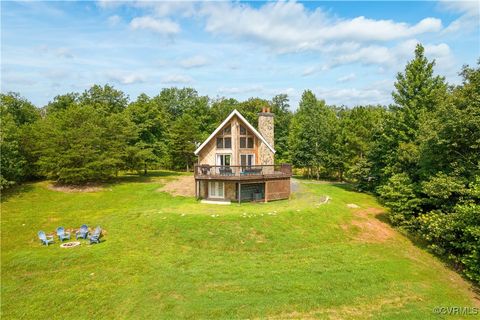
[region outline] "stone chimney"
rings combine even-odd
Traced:
[[[270,112],[270,107],[264,107],[258,116],[258,131],[271,146],[274,147],[274,114]],[[274,165],[274,155],[269,148],[262,143],[260,146],[259,152],[260,164],[265,165]]]

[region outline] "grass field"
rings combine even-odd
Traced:
[[[145,178],[126,177],[100,191],[87,193],[68,193],[50,190],[47,182],[27,184],[3,195],[1,223],[2,319],[246,319],[323,319],[439,319],[444,317],[433,312],[433,307],[478,307],[479,303],[466,282],[436,259],[381,222],[383,210],[372,196],[347,190],[349,186],[301,181],[299,190],[289,201],[223,206],[200,204],[192,198],[174,197],[157,189],[176,175],[172,173],[157,172]],[[60,249],[58,241],[53,246],[41,247],[36,235],[38,230],[53,232],[57,226],[78,228],[83,222],[92,227],[100,224],[106,231],[102,244],[89,246],[85,241],[81,246],[69,249]],[[329,203],[320,205],[320,197],[327,195],[333,199]],[[346,204],[356,204],[360,208],[350,209]]]

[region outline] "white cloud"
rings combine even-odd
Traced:
[[[139,29],[143,29],[150,30],[163,35],[169,35],[176,34],[180,32],[180,26],[176,23],[171,20],[166,18],[164,19],[157,19],[150,16],[146,16],[142,17],[138,17],[133,19],[130,23],[131,28],[135,30]]]
[[[74,57],[70,49],[68,48],[58,48],[55,53],[57,57],[71,59],[75,58]]]
[[[286,52],[310,50],[318,50],[322,51],[324,47],[333,44],[340,45],[344,42],[353,42],[359,43],[377,41],[387,41],[405,38],[429,32],[438,32],[442,26],[440,20],[435,18],[426,18],[414,25],[387,20],[379,20],[369,19],[362,16],[351,19],[340,19],[330,16],[318,8],[312,11],[307,10],[302,4],[292,1],[281,2],[269,2],[258,8],[240,3],[205,3],[200,13],[206,18],[206,31],[217,34],[225,34],[233,37],[254,40],[266,45],[278,52]]]
[[[337,81],[338,82],[342,83],[351,81],[355,79],[356,77],[355,73],[351,73],[349,74],[348,74],[344,76],[338,78]]]
[[[97,4],[102,8],[115,8],[120,6],[126,3],[121,1],[115,0],[97,0]]]
[[[378,104],[386,105],[391,103],[391,96],[390,91],[386,88],[380,88],[376,89],[370,88],[320,88],[315,91],[317,98],[325,100],[327,104],[344,105],[352,107],[357,105]]]
[[[332,59],[329,65],[332,68],[341,65],[357,63],[364,65],[377,65],[388,68],[393,68],[398,69],[399,66],[404,66],[407,61],[412,57],[416,46],[421,41],[414,39],[410,39],[399,43],[391,48],[383,46],[375,45],[366,46],[350,52],[340,53]],[[438,64],[442,64],[446,69],[454,66],[454,58],[449,46],[443,42],[439,44],[424,44],[425,52],[426,56],[430,59],[436,59]]]
[[[302,76],[308,76],[314,74],[317,70],[317,68],[312,66],[305,68],[303,72],[302,71]]]
[[[121,21],[121,20],[120,16],[116,15],[112,15],[114,16],[110,16],[107,20],[108,25],[113,27],[114,26],[118,25]]]
[[[38,82],[37,81],[33,79],[32,75],[28,74],[21,74],[10,72],[2,72],[2,92],[6,91],[4,92],[12,90],[8,87],[12,84],[14,84],[24,86],[30,86],[34,85]]]
[[[450,23],[447,28],[443,31],[444,34],[461,32],[463,34],[466,32],[474,31],[478,32],[480,25],[480,1],[440,1],[440,7],[444,10],[462,14],[459,18]]]
[[[326,65],[316,66],[310,66],[304,69],[304,70],[301,75],[304,77],[314,74],[318,72],[325,71],[329,69],[332,66],[324,64]]]
[[[209,61],[206,57],[199,55],[197,55],[180,61],[180,65],[185,68],[195,68],[204,66],[208,64],[210,62]]]
[[[178,74],[169,74],[171,75],[164,76],[161,81],[166,84],[187,84],[193,82],[193,79],[190,77],[186,75]]]
[[[178,14],[184,17],[189,17],[194,15],[196,11],[195,6],[195,2],[187,1],[134,1],[133,4],[135,7],[142,8],[151,9],[155,16],[161,17],[170,16],[168,15]]]
[[[473,16],[477,16],[480,15],[480,2],[474,0],[464,1],[463,1],[442,0],[441,2],[440,0],[440,6],[449,11],[458,12]]]
[[[106,74],[109,79],[118,83],[126,85],[144,82],[146,79],[145,75],[134,73],[129,73],[117,71],[111,71]]]
[[[253,86],[235,87],[222,87],[217,90],[221,94],[225,94],[234,95],[252,93],[260,93],[264,90],[263,86],[257,85],[251,85]]]

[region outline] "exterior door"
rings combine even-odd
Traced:
[[[209,193],[209,198],[213,198],[222,199],[224,198],[224,182],[218,181],[209,181],[209,189],[208,187]]]

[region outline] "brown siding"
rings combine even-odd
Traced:
[[[270,180],[266,181],[265,192],[266,193],[265,198],[266,201],[276,200],[283,199],[288,199],[290,194],[290,180],[289,178],[287,179],[282,179]]]

